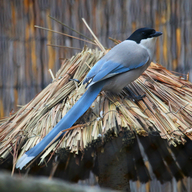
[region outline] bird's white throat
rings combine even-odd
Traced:
[[[146,48],[149,54],[151,60],[152,60],[154,55],[156,42],[157,38],[155,37],[152,38],[142,39],[140,43],[140,45],[141,45],[145,48]]]

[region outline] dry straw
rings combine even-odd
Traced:
[[[57,151],[61,148],[67,148],[73,153],[77,153],[84,150],[90,143],[99,138],[103,139],[108,130],[113,130],[117,137],[122,130],[128,130],[133,131],[138,135],[146,136],[154,131],[159,132],[162,138],[167,139],[170,145],[185,144],[185,134],[191,139],[192,125],[192,84],[188,81],[170,72],[159,64],[152,63],[143,75],[128,87],[135,93],[141,95],[146,95],[142,100],[136,101],[129,99],[128,94],[125,89],[118,96],[107,92],[102,92],[97,98],[90,108],[76,123],[73,127],[66,131],[63,137],[48,147],[45,153],[41,155],[41,162],[53,151]],[[78,79],[81,83],[91,67],[104,55],[106,51],[94,34],[94,41],[102,51],[96,49],[91,49],[86,47],[79,53],[68,59],[64,60],[60,69],[55,76],[53,81],[32,100],[24,106],[23,106],[14,114],[0,121],[0,152],[1,158],[5,158],[12,151],[14,168],[17,158],[24,154],[28,150],[36,145],[61,119],[85,92],[85,87],[81,84],[69,79]],[[18,157],[17,153],[20,148],[22,149]],[[115,43],[119,43],[119,41],[114,40]]]

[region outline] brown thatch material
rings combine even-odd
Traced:
[[[101,93],[88,111],[74,127],[72,131],[68,131],[62,139],[52,145],[42,157],[43,159],[53,150],[57,148],[69,148],[70,151],[77,153],[85,148],[91,142],[99,137],[103,137],[107,131],[113,129],[117,136],[125,127],[128,130],[133,131],[142,136],[147,136],[150,131],[158,131],[163,139],[167,139],[169,143],[175,146],[181,143],[185,144],[185,134],[191,139],[192,113],[192,84],[188,81],[184,80],[167,70],[159,64],[152,63],[146,72],[137,80],[129,86],[137,94],[147,94],[142,100],[135,102],[128,98],[128,94],[124,91],[119,95],[113,95],[110,93]],[[68,60],[64,60],[61,68],[56,75],[55,79],[31,101],[14,114],[7,118],[1,120],[1,140],[0,153],[2,158],[5,158],[11,149],[19,139],[28,139],[24,146],[20,155],[37,144],[56,124],[67,112],[82,95],[86,91],[83,85],[69,79],[77,79],[82,81],[91,67],[105,54],[101,51],[85,48],[82,52]]]
[[[148,181],[150,177],[143,160],[143,156],[139,145],[142,145],[154,172],[157,178],[162,181],[167,181],[171,179],[171,174],[179,180],[183,177],[169,150],[167,143],[163,143],[161,139],[166,139],[169,145],[171,145],[176,158],[182,167],[176,147],[181,144],[185,144],[186,140],[192,140],[192,84],[188,81],[172,73],[159,64],[152,63],[143,75],[129,86],[132,91],[139,95],[146,95],[142,100],[136,101],[129,99],[128,93],[124,89],[120,94],[116,95],[106,92],[102,92],[97,98],[90,108],[76,123],[73,127],[67,130],[63,137],[48,147],[40,157],[41,159],[40,163],[44,162],[47,157],[51,158],[55,152],[61,155],[63,149],[67,149],[69,152],[77,155],[81,154],[81,158],[83,158],[82,154],[92,146],[99,147],[115,142],[119,148],[127,154],[126,157],[123,156],[122,152],[117,153],[130,160],[130,164],[126,166],[130,169],[128,179],[137,180],[137,172],[140,180],[144,182]],[[13,171],[18,158],[28,150],[36,145],[59,121],[82,95],[85,91],[85,86],[70,79],[76,79],[82,81],[92,66],[105,54],[106,50],[90,49],[86,47],[81,52],[77,54],[70,59],[65,59],[60,69],[57,73],[52,82],[31,101],[9,117],[5,118],[0,121],[0,154],[2,159],[5,159],[11,152],[13,157]],[[98,152],[97,160],[102,159],[102,149]],[[157,167],[154,163],[154,159],[159,161],[160,166]],[[158,176],[163,171],[166,176]],[[133,165],[138,162],[135,168],[131,166],[131,161]],[[191,175],[186,171],[186,177]],[[169,170],[165,167],[170,164]],[[131,149],[129,143],[133,143],[132,147]],[[128,143],[128,147],[122,147]],[[121,141],[117,140],[121,137]],[[107,153],[107,149],[103,150]]]

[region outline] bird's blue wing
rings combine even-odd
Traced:
[[[118,74],[126,72],[131,70],[142,66],[148,62],[148,57],[147,59],[139,63],[136,63],[127,67],[126,68],[123,64],[112,61],[102,61],[102,64],[100,59],[99,63],[98,63],[91,69],[86,78],[84,81],[84,83],[87,83],[91,78],[92,80],[92,84],[96,82],[100,81],[104,79],[106,79]],[[100,65],[97,65],[98,64]]]
[[[103,59],[100,59],[91,69],[88,73],[84,81],[84,83],[87,83],[89,80],[90,79],[94,77],[99,71],[105,62]]]
[[[149,58],[147,57],[146,59],[141,62],[137,63],[132,64],[134,65],[129,65],[129,67],[124,66],[123,64],[119,64],[118,67],[114,68],[109,74],[112,74],[110,75],[114,74],[114,75],[126,72],[140,67],[144,65],[148,62]]]
[[[112,72],[112,71],[121,66],[121,64],[114,62],[110,60],[105,62],[104,63],[101,68],[95,75],[92,79],[92,82],[97,82],[101,80]]]

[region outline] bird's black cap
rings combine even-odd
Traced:
[[[138,29],[134,32],[133,32],[129,38],[126,39],[128,40],[132,40],[136,42],[136,43],[140,43],[141,40],[144,39],[155,37],[157,37],[163,34],[161,33],[163,32],[158,32],[154,30],[156,29],[150,28],[142,28]]]

